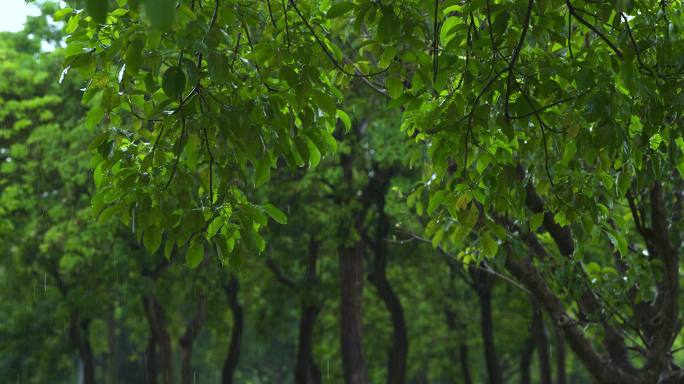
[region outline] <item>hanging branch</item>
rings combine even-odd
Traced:
[[[435,0],[434,20],[433,33],[433,83],[436,83],[438,71],[439,49],[439,38],[438,34],[439,28],[438,14],[439,6],[439,0]]]
[[[173,165],[172,172],[162,191],[166,191],[170,185],[176,173],[180,158],[181,152],[182,147],[186,132],[186,122],[183,110],[183,104],[181,103],[179,110],[180,117],[181,121],[181,136],[177,142],[177,146],[174,163]]]
[[[282,5],[283,9],[285,25],[286,34],[288,50],[289,51],[291,47],[291,42],[290,38],[289,25],[287,13],[287,7],[285,1],[286,0],[281,0]]]
[[[209,31],[212,29],[216,21],[218,15],[219,3],[220,3],[219,0],[215,0],[215,6],[213,11],[212,18],[211,18],[208,30]]]
[[[531,16],[534,0],[528,0],[527,9],[519,41],[514,50],[508,69],[508,75],[506,91],[504,102],[505,117],[508,123],[510,119],[509,109],[511,88],[513,84],[514,75],[513,72],[520,53],[524,45],[525,39],[529,28]]]
[[[388,71],[392,65],[391,63],[385,68],[379,71],[373,73],[367,74],[360,74],[349,72],[343,68],[341,64],[337,61],[333,55],[329,50],[310,24],[295,4],[294,0],[290,0],[290,3],[297,14],[302,21],[310,32],[318,44],[335,67],[336,68],[343,73],[351,77],[372,77],[377,76],[384,73]]]
[[[271,22],[275,30],[277,28],[273,15],[270,0],[266,0],[267,6],[268,11]]]
[[[513,120],[526,118],[540,113],[546,110],[561,104],[577,99],[580,96],[571,96],[566,98],[560,99],[554,102],[539,108],[527,113],[520,115],[516,115],[510,116],[510,119]],[[535,108],[531,105],[530,103],[530,107]],[[582,95],[586,93],[585,91]]]
[[[568,28],[567,39],[567,43],[569,54],[571,59],[574,59],[572,48],[571,35],[572,37],[572,16],[571,12],[568,12]]]
[[[608,39],[606,35],[597,28],[591,24],[579,14],[575,8],[571,5],[570,0],[565,0],[566,5],[571,15],[577,19],[581,23],[598,35],[610,48],[619,58],[623,58],[622,52],[620,50],[615,44]]]

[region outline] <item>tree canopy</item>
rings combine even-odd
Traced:
[[[489,0],[383,1],[87,0],[43,5],[44,15],[30,20],[23,33],[0,35],[3,79],[0,83],[0,233],[13,239],[2,244],[5,306],[12,315],[0,328],[15,358],[1,362],[0,371],[16,376],[34,369],[31,381],[58,380],[69,374],[68,358],[46,365],[37,352],[24,351],[28,336],[44,335],[42,353],[63,356],[69,348],[59,338],[65,336],[76,353],[85,382],[122,379],[117,342],[131,355],[144,350],[139,382],[190,383],[201,369],[201,381],[280,382],[285,375],[296,383],[523,382],[674,383],[684,382],[681,366],[680,266],[684,178],[683,95],[684,73],[684,19],[680,1]],[[25,303],[57,309],[67,332],[59,332],[52,316],[36,315]],[[24,326],[33,315],[35,327],[52,328],[32,335]],[[97,350],[97,327],[111,333]],[[43,297],[27,299],[43,277]],[[53,54],[40,51],[40,40],[56,44]],[[96,356],[109,356],[110,362],[98,365]],[[45,19],[63,23],[61,32]]]

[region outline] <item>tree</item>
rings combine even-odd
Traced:
[[[208,244],[216,247],[219,257],[241,260],[266,248],[261,232],[270,217],[281,220],[283,213],[273,206],[257,203],[251,189],[267,182],[272,168],[286,163],[292,168],[319,164],[322,154],[334,152],[336,119],[347,129],[360,129],[337,106],[352,79],[361,82],[403,109],[402,130],[425,149],[412,151],[412,164],[424,163],[425,180],[406,200],[428,219],[424,236],[448,256],[470,266],[482,266],[524,287],[544,309],[554,327],[597,382],[651,383],[682,379],[672,354],[679,329],[679,266],[683,143],[678,107],[682,97],[682,13],[676,3],[631,1],[577,3],[571,0],[536,1],[408,2],[385,4],[368,0],[335,3],[294,0],[243,5],[235,1],[119,1],[109,10],[110,2],[87,2],[86,12],[60,11],[55,18],[67,18],[66,65],[90,78],[83,100],[92,106],[86,122],[92,127],[103,121],[117,128],[103,132],[92,145],[100,151],[94,179],[99,188],[93,200],[95,214],[104,219],[116,215],[132,226],[151,254],[162,247],[168,258],[176,247],[184,252],[187,266],[199,266]],[[342,326],[351,337],[342,348],[348,382],[367,382],[367,365],[361,358],[363,257],[367,243],[353,235],[363,232],[362,198],[345,209],[349,231],[341,234]],[[356,189],[351,156],[341,153],[344,188]],[[494,340],[486,340],[493,383],[500,380]],[[490,299],[477,277],[484,321]],[[548,360],[540,335],[536,335],[538,353]]]

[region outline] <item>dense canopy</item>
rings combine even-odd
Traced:
[[[0,272],[3,319],[0,323],[0,376],[23,382],[78,382],[369,383],[602,383],[653,384],[684,383],[680,274],[684,221],[684,18],[680,0],[437,0],[433,1],[309,0],[77,0],[39,3],[44,14],[29,19],[23,32],[0,34]]]

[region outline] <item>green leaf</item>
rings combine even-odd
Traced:
[[[398,98],[402,95],[403,91],[403,84],[401,80],[398,76],[390,76],[386,82],[386,86],[390,97],[394,99]]]
[[[162,83],[162,87],[164,92],[170,99],[175,100],[180,100],[186,84],[186,78],[184,72],[178,67],[171,67],[166,70],[163,76]]]
[[[321,158],[321,154],[319,150],[313,142],[312,140],[307,138],[306,140],[306,144],[308,149],[309,157],[309,163],[311,168],[316,167],[320,162]]]
[[[86,11],[97,23],[101,24],[105,24],[108,11],[108,0],[86,0]]]
[[[162,238],[162,234],[160,230],[153,226],[144,232],[143,237],[143,242],[144,246],[150,254],[154,254],[157,251],[161,244]]]
[[[336,112],[336,115],[342,122],[345,128],[345,132],[350,132],[352,125],[351,120],[349,116],[346,112],[343,111],[338,109]]]
[[[204,246],[203,242],[201,238],[192,241],[187,251],[186,256],[186,265],[191,268],[196,268],[202,261],[204,257]]]
[[[490,258],[496,256],[498,249],[498,242],[493,238],[489,232],[485,232],[481,237],[481,241],[482,249],[485,255]]]
[[[92,108],[87,112],[85,124],[88,129],[92,129],[103,120],[105,112],[103,107],[98,104]]]
[[[255,186],[258,187],[262,185],[269,180],[270,176],[270,162],[266,157],[261,159],[257,160],[255,167]]]
[[[544,214],[542,213],[536,213],[534,214],[533,214],[529,221],[530,231],[535,231],[540,227],[543,222]]]
[[[159,31],[167,31],[171,29],[175,20],[176,16],[175,0],[145,0],[145,10],[148,18],[153,28]]]
[[[287,224],[287,217],[285,213],[273,205],[271,204],[266,204],[262,206],[262,207],[267,214],[274,220],[280,224],[284,225]]]
[[[131,41],[126,51],[125,60],[126,68],[126,72],[133,76],[137,74],[141,67],[143,60],[143,56],[142,54],[144,46],[144,42],[141,40],[136,39],[136,40]]]
[[[354,8],[354,3],[345,1],[344,2],[340,2],[332,5],[328,11],[327,10],[326,16],[331,19],[334,18],[339,17],[345,14]]]

